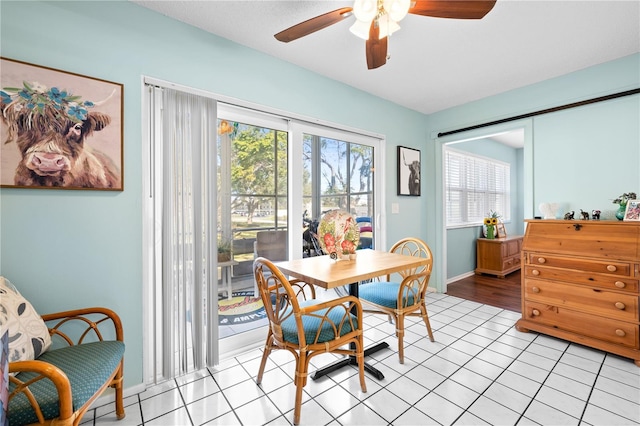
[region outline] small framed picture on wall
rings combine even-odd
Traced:
[[[398,146],[397,182],[398,188],[398,195],[415,196],[420,196],[421,188],[420,174],[421,172],[421,152],[418,150],[400,146]]]

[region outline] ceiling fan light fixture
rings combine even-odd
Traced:
[[[411,0],[384,0],[383,5],[386,12],[389,16],[391,20],[395,21],[396,23],[402,20],[407,14],[411,4]]]
[[[388,15],[384,15],[378,19],[379,31],[379,39],[382,39],[392,34],[401,28],[397,22],[391,19]]]
[[[371,21],[366,22],[358,20],[356,20],[354,24],[350,27],[350,31],[356,36],[365,40],[369,40],[369,33]]]
[[[378,0],[355,0],[353,8],[353,12],[356,17],[358,21],[368,22],[370,23],[374,18],[378,12]]]

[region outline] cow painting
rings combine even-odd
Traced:
[[[21,88],[2,87],[1,96],[0,113],[6,136],[4,144],[16,143],[20,156],[13,178],[15,187],[40,187],[108,189],[121,189],[121,169],[110,156],[92,147],[87,141],[111,124],[112,120],[108,114],[92,110],[97,105],[58,87],[48,88],[35,82],[24,81]]]
[[[406,148],[399,147],[402,151],[402,166],[408,170],[408,177],[406,177],[406,191],[403,187],[399,191],[399,195],[405,195],[420,196],[420,162],[418,156],[418,160],[412,159],[408,162],[405,155]],[[409,150],[410,153],[415,150]],[[406,175],[407,173],[402,173]]]

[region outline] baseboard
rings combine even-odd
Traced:
[[[470,272],[459,275],[455,277],[448,278],[446,281],[446,284],[449,284],[460,280],[474,275],[475,273],[474,271],[470,271]]]

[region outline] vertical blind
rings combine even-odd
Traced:
[[[510,164],[460,151],[444,146],[444,155],[446,210],[446,226],[459,226],[481,224],[484,218],[492,210],[500,214],[503,221],[510,220]]]
[[[155,124],[151,130],[152,183],[150,195],[153,199],[155,223],[153,265],[154,320],[155,332],[149,338],[154,340],[154,370],[152,379],[155,383],[218,363],[218,314],[216,287],[217,274],[216,241],[216,100],[170,89],[149,86],[151,122]]]

